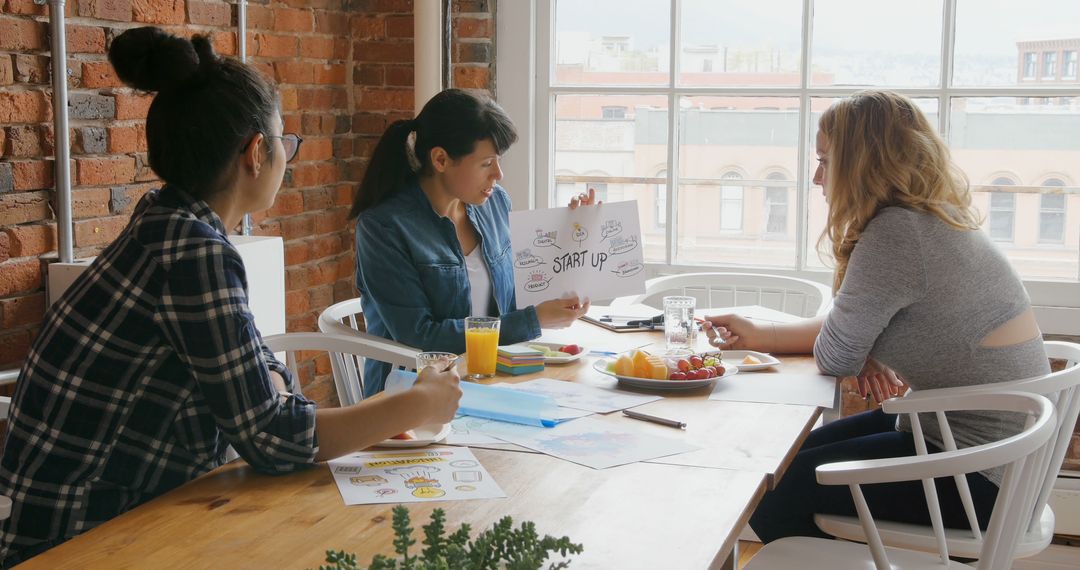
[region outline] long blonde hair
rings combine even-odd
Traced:
[[[819,128],[825,138],[828,149],[827,193],[829,197],[828,220],[818,243],[819,250],[826,239],[831,240],[831,252],[835,261],[834,292],[838,291],[843,280],[851,253],[866,226],[883,207],[901,206],[934,214],[943,221],[958,229],[977,229],[980,225],[978,215],[972,207],[967,178],[952,161],[948,148],[920,110],[907,97],[887,91],[863,91],[835,103],[820,117]]]

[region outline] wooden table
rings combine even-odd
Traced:
[[[476,533],[506,515],[536,523],[539,534],[566,535],[585,546],[584,553],[573,558],[572,568],[689,568],[730,567],[737,537],[767,487],[777,481],[821,411],[816,407],[708,401],[709,389],[664,393],[665,399],[638,408],[645,412],[678,418],[690,424],[685,432],[612,414],[601,419],[668,437],[684,437],[705,450],[597,471],[546,455],[475,448],[474,452],[509,498],[408,504],[416,532],[436,506],[447,511],[448,532],[467,521]],[[317,568],[329,548],[357,552],[359,562],[365,566],[375,553],[392,554],[391,505],[345,506],[328,470],[323,464],[296,474],[272,477],[257,474],[241,461],[218,469],[30,560],[18,568],[279,568]],[[559,335],[595,349],[657,342],[659,333],[614,333],[580,322]],[[573,364],[549,367],[541,374],[517,377],[498,376],[495,381],[519,382],[538,377],[556,378],[594,385],[612,385],[612,379],[591,369],[591,356]],[[807,356],[781,357],[785,372],[816,370]]]

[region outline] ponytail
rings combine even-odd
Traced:
[[[384,133],[374,150],[349,214],[350,219],[355,218],[362,212],[377,205],[400,188],[414,173],[410,165],[406,145],[415,120],[400,120],[391,124]]]

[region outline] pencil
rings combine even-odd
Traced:
[[[623,414],[628,417],[634,419],[651,422],[679,429],[685,429],[687,424],[683,422],[678,421],[627,410],[623,410]]]

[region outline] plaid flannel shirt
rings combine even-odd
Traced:
[[[125,230],[52,307],[21,371],[12,402],[6,444],[0,466],[0,492],[13,499],[12,517],[0,524],[0,560],[25,558],[89,529],[222,464],[229,444],[256,470],[273,473],[288,472],[313,463],[317,449],[314,403],[296,394],[284,400],[275,390],[268,372],[278,371],[295,394],[294,375],[264,346],[247,304],[247,281],[241,256],[227,238],[223,223],[206,204],[177,189],[168,187],[144,195]]]

